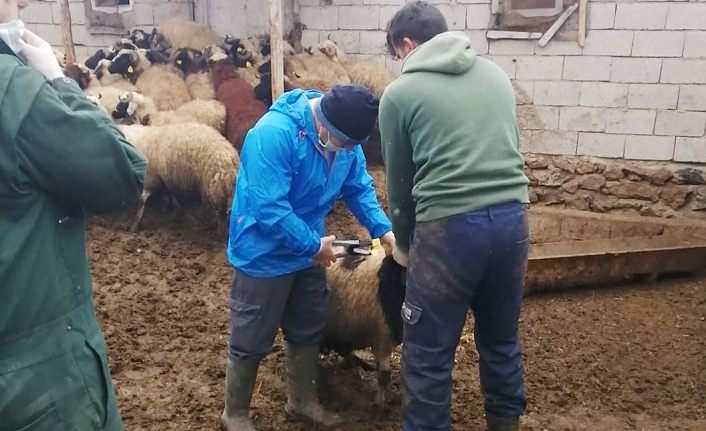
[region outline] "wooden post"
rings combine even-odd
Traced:
[[[271,72],[272,94],[272,101],[276,100],[284,91],[283,51],[282,34],[283,36],[282,23],[282,11],[281,0],[270,0],[270,34],[271,56]]]
[[[57,0],[58,5],[61,13],[61,22],[62,42],[66,64],[76,64],[76,56],[73,42],[71,26],[71,18],[68,0]]]
[[[581,47],[584,47],[585,43],[586,33],[586,28],[587,6],[588,0],[579,0],[579,21],[578,38],[578,42]]]

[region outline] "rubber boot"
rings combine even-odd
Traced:
[[[519,431],[519,417],[502,417],[490,415],[486,414],[487,431]]]
[[[260,360],[240,359],[236,359],[231,357],[227,366],[226,373],[225,404],[224,410],[221,417],[222,431],[256,431],[249,418],[248,414]]]
[[[307,420],[326,426],[332,426],[340,423],[340,419],[337,415],[326,410],[318,401],[317,392],[319,364],[319,345],[313,345],[305,346],[288,344],[287,349],[288,364],[287,369],[288,398],[285,408],[286,412],[294,417]]]

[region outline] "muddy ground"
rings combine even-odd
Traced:
[[[531,296],[525,300],[521,321],[529,407],[522,423],[525,430],[706,430],[706,276],[696,276],[655,282]],[[225,356],[228,328],[227,296],[232,272],[225,258],[225,240],[200,221],[195,211],[165,212],[157,204],[147,209],[141,233],[127,232],[132,214],[92,218],[88,232],[98,314],[108,343],[111,367],[126,430],[217,430],[222,405]],[[375,372],[343,368],[334,355],[323,359],[328,388],[323,401],[345,418],[345,431],[400,430],[399,357],[394,358],[389,412],[382,418],[376,418],[372,408]],[[253,421],[259,430],[311,430],[312,426],[288,420],[285,415],[284,348],[279,336],[273,351],[261,366],[253,404]],[[470,317],[457,354],[452,413],[455,430],[482,430],[482,401],[478,385],[477,355],[473,346],[472,321]],[[329,228],[344,237],[362,233],[359,227],[339,208],[329,221]]]

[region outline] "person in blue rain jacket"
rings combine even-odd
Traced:
[[[325,236],[325,217],[332,209],[337,199],[342,198],[361,224],[366,227],[371,236],[393,247],[395,241],[390,222],[378,202],[361,146],[373,129],[378,113],[378,99],[366,88],[356,85],[337,85],[324,94],[318,91],[297,89],[283,94],[249,132],[244,143],[229,228],[228,257],[235,270],[229,300],[231,320],[231,331],[228,345],[229,361],[226,371],[225,406],[221,420],[226,431],[255,430],[247,415],[260,361],[271,350],[277,330],[281,327],[287,344],[287,370],[288,398],[284,409],[291,415],[329,426],[339,421],[338,416],[325,410],[317,400],[316,389],[319,347],[323,338],[329,290],[324,269],[336,260],[332,246],[335,236]]]

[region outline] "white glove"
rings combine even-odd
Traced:
[[[27,65],[34,68],[44,75],[47,80],[51,81],[57,78],[64,77],[64,74],[59,64],[52,48],[48,43],[29,30],[25,29],[21,40],[20,38],[21,54],[25,60]]]

